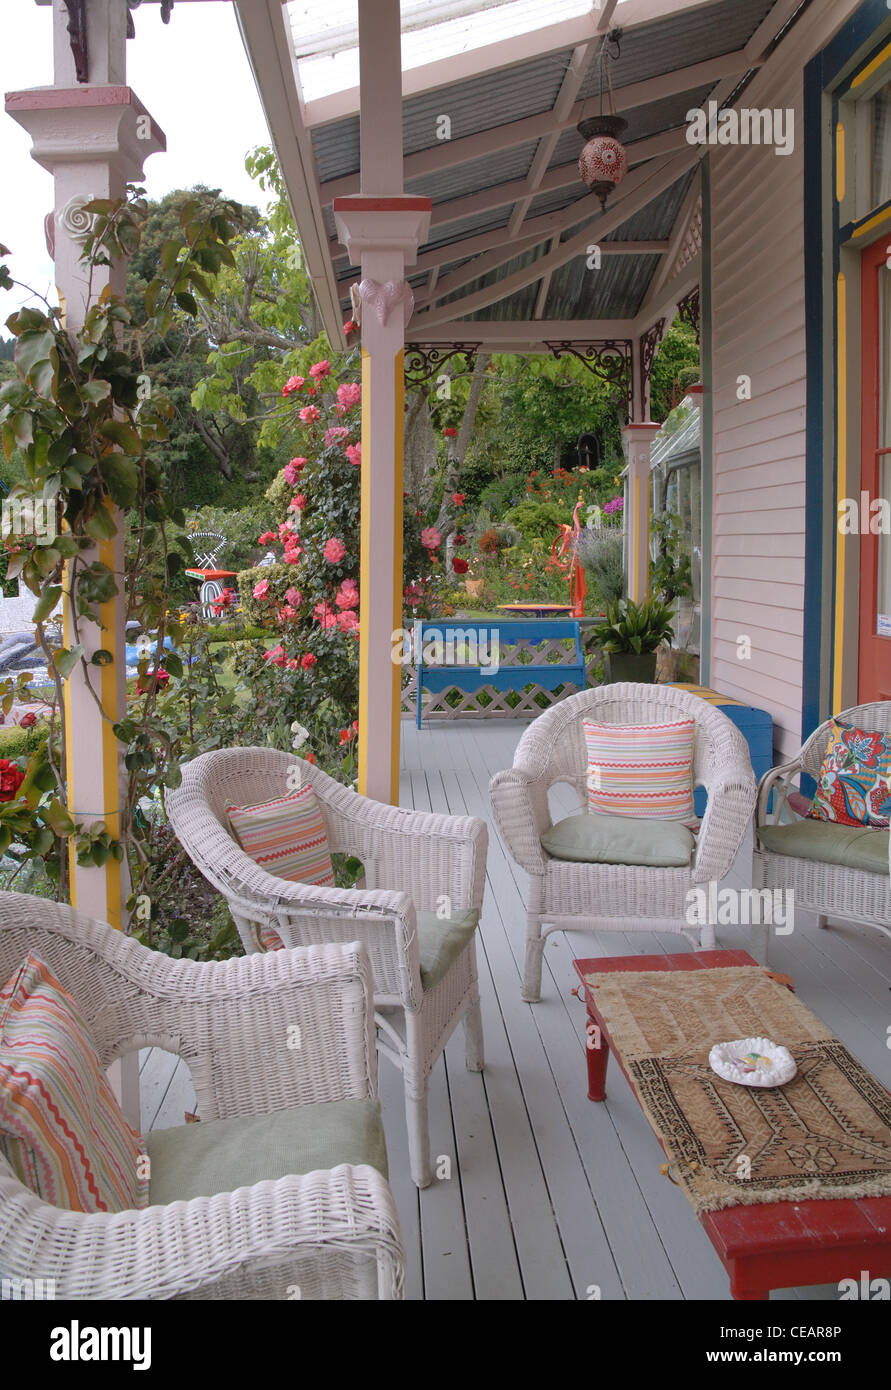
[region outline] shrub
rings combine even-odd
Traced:
[[[294,583],[294,568],[282,561],[270,565],[258,566],[239,572],[237,579],[240,601],[246,623],[269,629],[274,623],[277,608],[271,605],[268,598],[261,600],[254,598],[253,590],[262,579],[269,582],[269,593],[281,606],[286,602],[285,593],[289,586]]]
[[[502,545],[502,540],[498,533],[494,527],[489,527],[479,536],[477,544],[480,551],[485,554],[496,554]]]
[[[49,731],[48,724],[38,723],[28,728],[22,728],[21,725],[15,724],[5,727],[0,727],[0,758],[14,758],[35,753],[46,743]]]
[[[623,537],[619,529],[614,530],[590,531],[583,528],[577,542],[577,552],[579,559],[594,590],[596,599],[603,604],[614,602],[622,598],[624,591]]]
[[[522,501],[524,497],[527,479],[525,473],[516,473],[496,480],[488,485],[479,496],[480,504],[494,515],[502,515],[506,509]]]
[[[516,528],[525,537],[530,538],[534,537],[551,538],[559,531],[560,526],[570,520],[570,516],[564,507],[555,502],[538,502],[526,501],[512,508],[505,516],[505,522]]]

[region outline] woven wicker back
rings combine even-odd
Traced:
[[[516,761],[537,766],[549,785],[562,781],[574,786],[583,800],[585,794],[588,761],[583,725],[585,720],[621,725],[640,724],[662,724],[690,718],[696,721],[694,737],[694,782],[698,784],[705,781],[722,767],[749,761],[746,743],[730,720],[716,708],[695,695],[669,686],[652,684],[614,683],[577,694],[547,710],[527,728],[517,748]]]
[[[886,734],[891,732],[891,701],[880,701],[855,706],[842,711],[833,717],[841,722],[866,731]],[[832,718],[818,727],[803,745],[801,756],[803,770],[814,778],[818,777],[828,743],[832,724]]]

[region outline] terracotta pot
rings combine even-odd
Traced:
[[[466,591],[473,596],[478,597],[482,590],[483,585],[485,581],[481,578],[465,578],[464,583]]]

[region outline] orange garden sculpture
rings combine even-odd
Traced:
[[[583,568],[579,562],[577,552],[577,540],[581,530],[579,511],[584,499],[580,492],[573,514],[572,524],[563,523],[552,545],[552,557],[558,568],[568,576],[571,616],[577,618],[584,617],[584,601],[587,591],[587,587]]]

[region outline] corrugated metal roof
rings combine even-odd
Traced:
[[[550,111],[553,107],[571,57],[571,49],[546,55],[535,60],[410,98],[403,105],[403,153],[407,155],[438,145],[437,124],[439,116],[447,115],[450,122],[450,138],[455,139],[480,132],[513,120]],[[359,116],[352,116],[325,126],[314,128],[311,135],[320,181],[324,182],[359,170]]]
[[[620,57],[608,66],[612,88],[628,85],[725,54],[743,47],[773,5],[774,0],[720,0],[716,4],[677,13],[627,31],[620,40]],[[595,61],[585,78],[579,95],[582,100],[599,93],[599,63]],[[621,9],[614,16],[614,23],[621,28]]]
[[[525,251],[498,267],[457,290],[445,298],[441,303],[448,304],[504,279],[518,270],[526,268],[544,255],[546,250],[545,246],[536,246]],[[486,318],[499,318],[500,304],[496,302],[485,313]],[[532,301],[534,307],[537,281],[531,285]]]
[[[405,187],[408,193],[430,196],[435,204],[473,192],[484,190],[494,185],[527,175],[538,144],[537,139],[524,144],[408,181]]]
[[[588,269],[587,258],[581,255],[574,257],[562,267],[553,273],[544,312],[546,318],[562,319],[631,318],[636,314],[661,257],[654,255],[603,256],[599,270]]]

